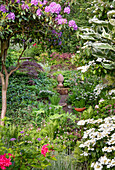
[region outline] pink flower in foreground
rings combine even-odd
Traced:
[[[34,43],[33,46],[36,46],[36,43]]]
[[[41,154],[45,155],[43,156],[45,157],[47,155],[45,154],[49,152],[47,146],[50,144],[45,144],[47,145],[43,145],[41,149]]]
[[[9,154],[9,158],[6,158],[6,154],[2,155],[0,155],[0,167],[2,170],[7,168],[5,167],[8,167],[13,164],[9,161],[11,161],[10,157],[13,156],[13,155],[9,153],[8,156]]]

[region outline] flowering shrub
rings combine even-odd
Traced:
[[[46,157],[46,153],[50,152],[49,151],[47,147],[49,144],[45,144],[47,145],[43,145],[41,149],[41,154],[45,155],[43,156]]]
[[[28,169],[34,168],[38,168],[43,169],[50,165],[50,161],[56,159],[52,156],[55,149],[54,143],[53,146],[54,146],[52,150],[52,144],[50,143],[49,142],[48,139],[44,139],[43,137],[39,135],[40,129],[41,128],[35,128],[31,125],[28,127],[25,126],[22,130],[20,127],[12,126],[11,125],[9,129],[6,125],[3,130],[3,127],[0,132],[2,137],[0,140],[0,168],[2,169],[10,165],[12,165],[11,169],[26,169],[27,165],[28,167]],[[13,127],[13,130],[16,127],[17,129],[17,131],[15,131],[16,138],[12,138],[8,136],[11,135],[12,131],[11,132],[12,127]],[[11,157],[15,157],[15,161],[14,159],[12,164],[11,160]],[[3,153],[11,151],[12,154],[8,153],[9,154],[3,154]],[[49,143],[49,144],[44,145],[46,144],[44,143]],[[9,132],[9,134],[6,133]],[[48,153],[50,154],[45,154]]]
[[[98,169],[100,170],[104,168],[108,168],[115,169],[112,167],[115,167],[115,156],[114,158],[115,150],[115,145],[114,147],[115,141],[115,135],[114,131],[115,127],[115,116],[112,115],[112,116],[101,119],[93,120],[95,119],[80,120],[77,124],[77,125],[82,126],[84,126],[85,131],[84,131],[81,143],[79,146],[82,150],[81,156],[87,157],[86,158],[86,159],[91,167],[92,167],[96,170]]]
[[[11,157],[15,157],[13,155],[9,153],[8,154],[4,153],[6,154],[0,155],[0,168],[2,169],[6,169],[6,167],[8,167],[13,164],[11,162]],[[8,157],[8,158],[7,159],[7,157]]]

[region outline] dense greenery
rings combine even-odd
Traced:
[[[32,39],[30,44],[23,54],[20,63],[20,68],[10,76],[7,94],[7,111],[4,120],[5,125],[0,127],[0,168],[3,169],[6,165],[6,169],[10,169],[17,170],[17,169],[38,170],[44,169],[45,170],[70,170],[109,169],[114,170],[115,164],[115,145],[114,147],[115,139],[115,97],[114,75],[111,79],[112,81],[107,81],[108,74],[112,73],[114,68],[110,69],[110,65],[104,66],[104,58],[107,60],[112,60],[109,63],[114,65],[114,24],[113,27],[110,20],[113,19],[107,13],[111,10],[112,4],[114,7],[114,1],[101,1],[95,0],[94,2],[85,0],[79,0],[71,1],[69,5],[67,0],[60,0],[62,7],[65,3],[66,6],[71,5],[71,12],[67,19],[71,20],[75,20],[78,26],[78,30],[74,32],[66,29],[60,28],[63,33],[59,40],[56,36],[48,35],[40,39],[39,44],[36,39]],[[14,46],[11,43],[6,60],[6,67],[9,73],[16,65],[17,58],[22,50],[22,47],[18,44]],[[67,106],[63,106],[59,103],[62,96],[56,90],[58,84],[57,77],[61,73],[64,78],[63,86],[68,89],[68,96],[66,99]],[[2,91],[1,80],[0,83],[0,111],[2,106]],[[78,111],[74,108],[85,108],[85,110],[81,112]],[[5,165],[5,160],[11,161]],[[93,18],[94,14],[98,19]],[[107,26],[105,22],[110,22]],[[99,58],[103,58],[101,63]],[[25,37],[20,36],[21,40]],[[91,22],[89,24],[88,20],[89,18]],[[23,46],[25,41],[21,42]],[[99,45],[97,49],[96,43]],[[14,37],[11,40],[13,43]],[[61,45],[58,44],[62,41]],[[108,46],[103,46],[105,44]]]

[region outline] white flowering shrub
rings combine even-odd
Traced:
[[[81,120],[76,124],[82,127],[83,125],[85,130],[80,144],[79,147],[82,151],[81,156],[86,157],[86,159],[91,168],[96,169],[94,170],[109,169],[115,169],[115,116],[113,115],[102,119],[102,118],[95,120],[93,119]]]

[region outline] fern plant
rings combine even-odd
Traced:
[[[49,99],[52,105],[58,105],[60,100],[60,99],[59,95],[52,95],[54,96],[49,96]]]

